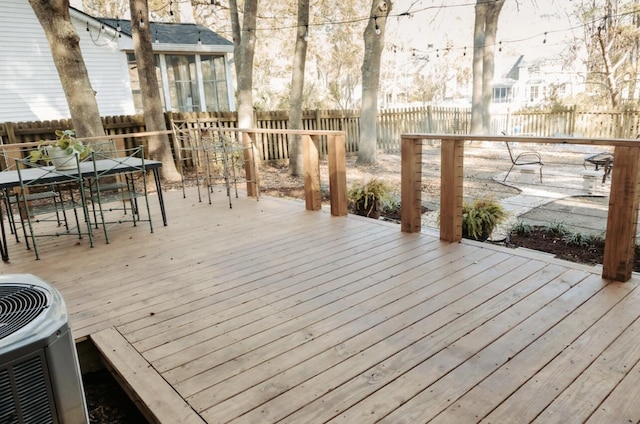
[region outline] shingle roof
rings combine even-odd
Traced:
[[[186,23],[173,23],[151,22],[150,25],[152,39],[164,44],[171,44],[194,45],[198,44],[199,39],[202,45],[233,45],[233,43],[207,28],[201,25]],[[131,37],[131,22],[128,20],[120,20],[104,18],[95,18],[99,21],[115,29],[120,26],[122,34]]]

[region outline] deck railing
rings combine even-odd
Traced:
[[[429,134],[402,134],[401,200],[402,204],[401,229],[406,232],[419,232],[421,228],[421,188],[422,166],[422,143],[426,140],[441,140],[440,237],[443,241],[458,242],[462,237],[463,179],[464,172],[463,163],[465,142],[470,141],[525,143],[534,144],[563,144],[609,146],[614,147],[614,165],[611,176],[611,187],[608,211],[602,276],[606,279],[621,281],[629,281],[633,269],[638,213],[640,202],[640,140],[623,139],[488,136]]]
[[[329,194],[331,214],[335,216],[347,216],[346,153],[345,131],[299,130],[283,130],[255,129],[236,130],[243,134],[243,143],[247,146],[256,146],[256,134],[278,134],[300,136],[303,160],[305,202],[307,210],[320,210],[322,206],[322,196],[320,182],[320,137],[325,136],[327,140],[327,153],[329,176]],[[252,160],[246,154],[256,155],[255,148],[251,149],[245,149],[245,160]],[[251,176],[247,166],[246,171],[248,180],[259,181],[259,176]],[[247,186],[248,195],[254,195],[256,188]]]
[[[302,147],[304,178],[305,202],[307,210],[320,210],[322,206],[322,197],[320,181],[320,138],[324,137],[327,141],[327,153],[329,176],[329,194],[331,214],[335,216],[347,216],[346,155],[346,136],[344,131],[314,130],[250,129],[225,128],[224,132],[234,132],[242,134],[243,144],[247,147],[244,151],[244,157],[247,186],[247,195],[253,197],[258,196],[259,168],[249,165],[259,158],[256,145],[256,134],[273,134],[299,136]],[[80,138],[89,143],[106,139],[114,140],[118,148],[123,148],[127,145],[127,141],[134,140],[134,145],[143,144],[148,137],[160,134],[172,135],[172,131],[158,131],[111,135],[100,137]],[[43,142],[37,142],[15,143],[22,148],[32,148]]]

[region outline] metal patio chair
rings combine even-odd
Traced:
[[[518,153],[515,153],[512,149],[510,142],[506,141],[505,144],[506,144],[511,162],[511,165],[508,171],[503,180],[504,183],[514,167],[521,166],[538,165],[539,167],[540,182],[542,183],[542,170],[543,164],[541,156],[538,152],[534,151],[526,151]],[[502,132],[503,135],[508,135],[504,132]]]

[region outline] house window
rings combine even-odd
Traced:
[[[206,110],[209,111],[230,111],[229,100],[229,95],[227,87],[225,61],[224,56],[201,56],[201,62]]]
[[[195,55],[166,55],[166,61],[168,80],[171,102],[174,109],[181,112],[187,112],[200,111],[200,97],[198,89],[196,67],[196,60]]]
[[[136,59],[134,53],[127,53],[127,58],[132,95],[134,106],[136,113],[143,113],[143,108],[141,90]],[[159,92],[163,93],[161,72],[158,55],[155,56],[156,72],[156,76],[159,86]],[[164,96],[160,95],[163,108],[165,107],[165,101]]]
[[[538,100],[538,99],[540,95],[539,91],[539,87],[538,85],[534,85],[530,87],[530,101],[532,102]]]
[[[226,60],[224,56],[202,55],[173,55],[155,54],[156,74],[160,90],[163,109],[177,112],[212,111],[231,111],[230,96],[227,78]],[[135,55],[129,52],[127,56],[132,93],[136,113],[142,113],[142,99]]]
[[[509,87],[499,87],[493,89],[493,103],[506,103],[511,101],[511,88]]]

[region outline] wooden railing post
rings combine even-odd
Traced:
[[[634,264],[636,229],[637,231],[638,209],[640,202],[640,148],[632,147],[618,147],[614,151],[614,166],[612,172],[610,196],[608,214],[604,257],[603,264],[603,278],[619,281],[626,281],[630,279]]]
[[[464,148],[464,140],[457,139],[455,140],[443,140],[441,151],[441,191],[440,195],[441,199],[440,212],[440,239],[449,242],[456,242],[461,240],[462,236],[462,216],[463,194],[463,170]]]
[[[305,200],[307,210],[320,210],[322,206],[322,198],[320,188],[319,146],[319,136],[310,136],[306,134],[302,136],[302,146],[304,161],[304,178]]]
[[[401,203],[403,206],[401,209],[401,229],[403,232],[414,233],[421,231],[421,200],[422,160],[422,140],[409,138],[402,138],[401,143]]]
[[[346,164],[346,143],[344,132],[338,135],[334,134],[328,136],[327,140],[328,148],[329,188],[331,214],[334,216],[346,216],[348,212],[347,201]]]
[[[243,151],[247,190],[247,195],[250,197],[257,197],[258,195],[259,162],[259,156],[256,151],[256,145],[255,140],[256,134],[252,132],[245,132],[242,133],[244,150]]]

